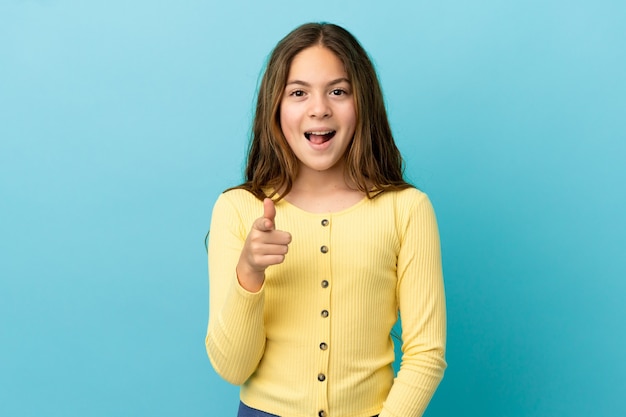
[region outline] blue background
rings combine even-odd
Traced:
[[[5,0],[0,5],[0,416],[234,416],[238,389],[220,380],[211,368],[203,347],[208,310],[206,256],[203,244],[213,202],[221,190],[240,181],[256,86],[266,56],[279,39],[300,23],[323,20],[340,23],[355,34],[374,58],[384,88],[392,126],[408,165],[407,177],[429,194],[437,210],[442,240],[449,315],[449,369],[428,410],[427,416],[626,416],[626,215],[626,7],[623,1],[344,1],[292,2]]]

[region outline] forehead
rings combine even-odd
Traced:
[[[342,78],[347,78],[347,73],[342,62],[336,54],[326,47],[316,45],[305,49],[300,52],[294,57],[290,66],[287,83],[295,79],[299,80],[308,81]]]

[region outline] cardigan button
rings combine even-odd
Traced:
[[[318,381],[322,382],[325,381],[326,377],[323,373],[319,373],[321,374],[318,374]]]
[[[320,342],[319,348],[324,351],[327,350],[328,346],[326,343],[322,342],[321,344]]]
[[[321,315],[323,318],[327,318],[329,315],[329,314],[328,310],[323,310],[321,311]]]
[[[329,221],[328,219],[324,219],[321,221],[321,225],[325,227],[329,225]]]
[[[324,245],[325,246],[321,246],[320,251],[325,254],[329,251],[328,247]]]
[[[329,286],[329,282],[326,280],[322,280],[321,283],[322,288],[327,288]]]
[[[325,411],[324,410],[320,410],[318,413],[318,416],[321,417],[327,417],[327,415]]]

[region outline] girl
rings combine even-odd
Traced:
[[[357,40],[342,27],[330,24],[306,24],[295,29],[277,44],[271,55],[260,85],[246,172],[246,182],[222,194],[214,205],[209,243],[210,309],[206,348],[213,367],[227,381],[242,386],[239,416],[398,417],[421,416],[443,375],[445,342],[445,304],[438,232],[434,212],[426,195],[403,181],[402,160],[391,133],[381,91],[373,65]],[[390,332],[400,313],[402,318],[402,363],[396,379],[393,372],[394,348]]]

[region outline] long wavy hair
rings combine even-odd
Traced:
[[[317,45],[327,48],[335,54],[343,64],[352,88],[356,113],[356,126],[354,136],[345,154],[345,173],[347,181],[371,198],[386,190],[398,190],[412,187],[403,179],[403,160],[393,138],[386,111],[383,96],[375,69],[368,55],[355,37],[342,27],[328,23],[307,23],[296,28],[280,41],[271,53],[259,87],[245,174],[245,182],[237,187],[247,190],[260,199],[267,197],[279,199],[288,194],[298,173],[299,161],[289,146],[280,126],[280,106],[292,61],[304,49]],[[267,189],[273,191],[266,195]]]

